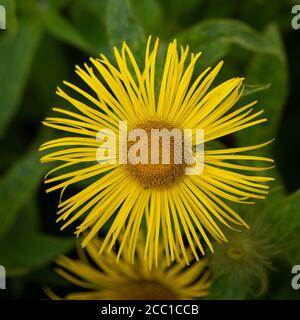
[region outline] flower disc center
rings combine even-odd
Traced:
[[[135,164],[129,163],[127,165],[127,169],[134,178],[144,186],[144,188],[160,188],[167,187],[175,183],[184,176],[186,166],[184,162],[184,157],[183,134],[182,130],[169,123],[162,121],[149,120],[136,126],[137,129],[143,129],[147,134],[148,162]],[[163,129],[167,129],[170,134],[169,139],[155,136],[152,129],[158,129],[161,134]],[[164,152],[168,153],[168,163],[166,163],[163,156]],[[128,142],[128,150],[132,145],[136,142]],[[174,135],[174,128],[179,133],[179,137]],[[157,163],[153,163],[152,158],[154,157],[158,159]],[[182,159],[181,163],[178,163],[178,156]],[[153,144],[157,144],[158,148],[153,148]]]
[[[118,292],[119,299],[126,300],[174,300],[178,299],[177,295],[169,288],[163,284],[155,281],[144,281],[138,282],[138,281],[129,284],[119,289],[119,294]]]

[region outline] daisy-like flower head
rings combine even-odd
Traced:
[[[152,48],[150,37],[146,49],[144,66],[141,70],[129,47],[124,42],[121,50],[114,48],[116,63],[112,64],[103,54],[99,59],[90,59],[91,66],[85,64],[84,68],[76,67],[76,72],[89,88],[88,92],[68,82],[63,83],[74,92],[71,96],[58,87],[57,94],[69,102],[73,107],[72,111],[60,108],[53,109],[63,116],[47,118],[44,124],[55,129],[68,132],[69,136],[50,141],[42,145],[41,150],[57,149],[42,157],[42,162],[62,162],[49,174],[57,174],[51,178],[47,176],[45,182],[55,184],[46,191],[61,190],[61,196],[68,186],[87,179],[93,179],[87,187],[59,203],[58,220],[64,228],[76,221],[80,221],[76,231],[77,235],[89,230],[82,243],[83,247],[104,227],[108,226],[108,231],[100,249],[100,253],[108,246],[110,251],[123,227],[124,235],[119,251],[119,257],[126,242],[133,263],[141,223],[147,227],[144,255],[151,267],[153,263],[158,264],[158,242],[163,241],[167,264],[177,259],[189,264],[185,243],[188,243],[197,260],[199,251],[204,255],[206,246],[213,252],[212,239],[221,242],[227,241],[221,225],[234,229],[241,226],[249,227],[230,206],[227,202],[252,203],[252,199],[264,199],[268,191],[265,182],[273,179],[256,173],[271,167],[258,167],[235,162],[241,160],[274,162],[272,159],[242,153],[265,146],[268,142],[252,146],[212,150],[206,148],[208,142],[264,122],[266,118],[259,118],[263,111],[253,112],[254,102],[239,108],[234,107],[243,93],[243,78],[233,78],[211,89],[211,85],[221,68],[222,62],[212,69],[207,69],[193,79],[194,67],[201,53],[189,55],[189,48],[178,47],[176,41],[170,43],[167,50],[164,70],[161,79],[156,79],[155,66],[158,47],[158,39]],[[120,137],[120,132],[124,133],[119,121],[126,121],[128,130],[141,129],[148,133],[156,129],[179,129],[182,137],[185,129],[203,129],[204,139],[200,141],[193,136],[191,142],[193,156],[197,145],[204,145],[204,167],[201,174],[191,175],[185,174],[190,165],[175,162],[175,140],[170,139],[171,151],[169,164],[164,162],[159,152],[168,144],[163,140],[159,140],[158,163],[124,163],[120,153],[111,156],[114,139],[107,139],[115,134],[119,150],[134,148],[133,142]],[[155,152],[149,148],[153,140],[146,138],[135,154],[141,156],[141,150],[148,151],[148,158],[153,156]],[[98,137],[105,131],[107,135],[106,140]],[[115,162],[105,161],[105,155],[112,158]],[[159,83],[159,93],[155,91]]]
[[[79,259],[73,260],[65,256],[59,257],[56,262],[58,266],[55,271],[68,281],[81,289],[77,292],[66,295],[65,299],[78,300],[156,300],[199,299],[205,297],[208,293],[211,282],[210,272],[207,268],[207,262],[204,258],[195,263],[188,268],[183,264],[174,263],[169,267],[164,256],[163,248],[160,244],[158,251],[161,258],[159,266],[149,270],[147,261],[144,258],[144,242],[140,241],[137,246],[135,263],[131,264],[131,253],[127,246],[124,249],[118,263],[116,261],[116,254],[112,251],[108,252],[105,250],[102,255],[98,254],[101,244],[101,239],[95,238],[89,242],[85,249],[78,248]],[[46,288],[46,292],[50,298],[57,299],[60,298],[50,290]]]

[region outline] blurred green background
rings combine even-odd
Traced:
[[[298,157],[300,146],[298,129],[300,92],[300,32],[291,28],[291,9],[298,1],[250,0],[246,1],[222,0],[22,0],[0,0],[7,12],[7,29],[0,31],[0,205],[0,265],[7,267],[7,290],[0,290],[0,299],[35,299],[46,298],[42,288],[44,284],[58,290],[69,290],[68,284],[55,275],[52,262],[57,255],[71,252],[75,246],[72,234],[72,227],[61,233],[55,222],[58,194],[46,195],[42,179],[49,167],[40,164],[37,149],[40,143],[53,137],[53,131],[42,128],[41,121],[50,112],[52,107],[62,105],[62,101],[55,96],[55,88],[64,80],[78,82],[73,71],[76,64],[82,65],[91,56],[96,56],[101,52],[111,58],[113,45],[119,46],[124,39],[132,46],[138,56],[142,56],[146,39],[149,34],[160,37],[161,48],[176,37],[181,44],[189,44],[192,51],[202,51],[203,55],[197,67],[196,73],[224,58],[225,64],[218,81],[237,76],[246,76],[246,90],[240,104],[257,99],[269,120],[267,124],[241,132],[223,142],[231,146],[260,143],[275,136],[275,143],[263,153],[275,158],[277,167],[272,173],[277,179],[272,185],[271,194],[265,202],[260,202],[253,209],[239,208],[242,216],[253,225],[252,230],[230,235],[232,241],[230,245],[220,247],[210,262],[214,273],[214,283],[209,298],[222,299],[283,299],[300,297],[300,292],[291,288],[291,266],[300,263],[300,196],[299,187],[300,169]],[[230,252],[238,252],[239,260],[234,257]]]

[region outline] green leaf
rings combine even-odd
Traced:
[[[104,23],[106,20],[106,13],[108,0],[77,0],[77,4],[82,4],[80,5],[85,6],[90,10],[92,10]]]
[[[163,10],[159,1],[157,0],[142,0],[144,1],[136,0],[130,0],[134,14],[139,22],[144,28],[147,33],[151,34],[155,33],[160,35],[161,31],[163,27]]]
[[[300,265],[300,253],[299,249],[300,237],[300,228],[298,228],[291,234],[289,236],[285,241],[285,245],[282,245],[283,248],[282,253],[282,257],[285,261],[289,265],[290,269],[295,265]]]
[[[0,103],[1,107],[0,112],[0,136],[2,136],[15,113],[20,102],[29,72],[40,37],[41,33],[41,29],[39,23],[33,20],[24,20],[19,22],[18,32],[14,36],[2,38],[0,42],[0,79],[2,79],[0,90]]]
[[[33,14],[37,14],[38,12],[38,5],[42,4],[41,3],[36,1],[37,0],[33,0],[19,1],[17,0],[16,3],[17,10],[23,18],[25,16],[33,18]]]
[[[106,24],[110,45],[120,47],[123,41],[125,41],[128,43],[135,54],[140,60],[144,54],[145,39],[144,34],[142,27],[138,24],[133,16],[130,5],[128,0],[108,0],[106,13],[107,15]]]
[[[251,205],[247,205],[235,203],[230,206],[239,213],[242,218],[246,220],[250,227],[255,223],[258,222],[262,225],[269,226],[271,219],[272,221],[272,216],[275,208],[283,202],[287,197],[285,188],[283,185],[277,184],[276,185],[270,184],[269,194],[268,192],[265,199],[255,201],[255,204]]]
[[[26,226],[26,232],[35,232],[39,229],[40,225],[40,216],[39,207],[37,201],[37,196],[35,192],[34,194],[27,202],[22,208],[19,212],[15,222],[10,232],[12,232],[18,234],[22,232],[23,232],[24,226]]]
[[[272,43],[273,48],[273,54],[257,54],[253,59],[246,74],[246,78],[249,83],[270,83],[271,85],[270,89],[255,94],[251,96],[251,101],[258,100],[258,107],[259,107],[265,110],[264,115],[268,120],[268,122],[258,126],[241,131],[236,134],[237,142],[240,145],[250,145],[259,143],[273,138],[276,136],[282,113],[286,100],[288,91],[288,72],[287,63],[284,50],[279,32],[275,26],[271,25],[265,32],[265,38],[267,42]],[[264,148],[266,155],[270,154],[271,145],[269,148]]]
[[[270,210],[269,219],[269,224],[273,226],[273,230],[274,236],[278,242],[284,242],[291,235],[300,227],[300,189],[298,191],[286,198],[275,206],[273,208],[272,213]]]
[[[38,231],[40,224],[38,207],[36,201],[36,197],[31,195],[27,200],[26,204],[21,207],[21,210],[18,210],[18,215],[14,214],[14,220],[9,232],[5,234],[5,236],[0,239],[0,264],[4,265],[7,272],[7,276],[18,276],[23,275],[31,271],[45,266],[52,262],[59,254],[65,253],[73,247],[74,243],[74,239],[64,238],[43,234]],[[19,197],[16,197],[18,201],[19,208],[21,205]],[[21,190],[15,190],[15,192],[21,192]],[[33,188],[29,185],[31,189]]]
[[[284,186],[282,185],[274,185],[276,186],[271,186],[271,187],[267,196],[265,200],[259,202],[260,204],[261,205],[256,208],[256,214],[258,214],[262,211],[262,215],[266,217],[267,220],[269,220],[269,215],[272,215],[274,210],[275,209],[280,205],[287,199],[287,193]],[[269,221],[265,221],[266,224]]]
[[[196,47],[203,42],[209,42],[221,39],[231,44],[236,44],[242,47],[251,51],[258,52],[265,52],[273,53],[274,48],[270,43],[266,43],[262,36],[255,30],[243,22],[238,20],[228,19],[211,19],[201,22],[180,34],[181,37],[185,36],[185,41],[190,43],[191,47],[195,45]]]
[[[212,65],[219,61],[225,56],[226,56],[230,49],[230,43],[225,39],[220,38],[216,38],[215,41],[211,40],[207,41],[208,40],[201,40],[204,42],[199,42],[198,46],[194,43],[193,45],[192,41],[190,46],[189,43],[187,39],[185,42],[186,36],[182,34],[180,34],[177,38],[180,44],[188,45],[192,48],[190,49],[194,52],[201,51],[202,55],[199,61],[199,68],[204,68]]]
[[[0,180],[0,222],[1,220],[0,229],[0,238],[6,234],[14,223],[19,212],[29,199],[34,193],[41,180],[41,178],[47,169],[47,166],[42,166],[39,162],[40,155],[36,149],[26,154],[16,162],[10,170],[6,172],[4,176]]]
[[[6,29],[5,33],[15,33],[17,30],[18,24],[16,14],[16,7],[15,0],[2,0],[0,3],[0,5],[4,6],[4,7],[6,11]],[[3,32],[4,33],[2,30],[1,33]]]
[[[97,52],[97,54],[102,53],[106,54],[110,52],[108,48],[108,42],[105,24],[105,20],[102,16],[105,10],[103,7],[103,1],[97,2],[89,0],[81,0],[79,1],[74,1],[70,8],[71,18],[73,24],[75,28],[81,32],[85,37],[86,41],[88,41]]]
[[[266,30],[264,34],[265,41],[273,46],[272,53],[260,53],[255,55],[248,68],[246,75],[246,80],[251,83],[270,83],[271,85],[268,90],[257,92],[246,98],[243,97],[240,103],[246,104],[254,100],[258,100],[257,111],[264,108],[264,113],[261,117],[265,117],[269,120],[262,124],[240,131],[235,134],[235,140],[238,146],[253,145],[276,138],[282,112],[286,102],[288,91],[288,69],[285,52],[279,32],[276,26],[270,25]],[[273,149],[276,143],[276,139],[275,142],[259,150],[259,155],[273,157]],[[275,180],[274,184],[283,184],[280,171],[276,168],[269,173]]]
[[[0,264],[5,266],[7,274],[7,276],[19,276],[27,273],[32,270],[40,268],[47,265],[53,261],[57,256],[70,250],[74,243],[74,239],[62,238],[55,236],[51,236],[39,233],[26,232],[26,226],[23,224],[23,233],[18,233],[11,232],[0,244]]]
[[[215,63],[227,54],[232,44],[238,45],[244,49],[255,52],[270,53],[274,53],[274,47],[268,42],[256,31],[243,22],[241,21],[230,19],[210,19],[199,23],[191,27],[179,34],[176,37],[181,44],[190,46],[193,51],[202,51],[203,53],[200,63],[207,66]],[[263,82],[252,82],[255,83],[265,83]]]
[[[71,0],[48,0],[51,6],[55,7],[56,8],[62,9],[66,7],[70,4]]]
[[[58,83],[62,82],[68,74],[73,65],[69,63],[68,59],[64,52],[62,43],[57,41],[49,35],[45,34],[36,53],[35,62],[31,70],[31,75],[29,84],[31,89],[36,94],[30,95],[30,99],[24,100],[23,106],[27,109],[26,116],[30,119],[35,119],[39,116],[40,120],[47,113],[48,113],[55,104],[60,101],[55,93],[55,89]],[[38,110],[29,106],[33,104],[39,105]],[[52,59],[48,59],[45,65],[45,59],[48,55]]]
[[[206,299],[211,300],[242,300],[246,298],[249,288],[249,287],[245,282],[244,284],[240,282],[238,283],[232,282],[230,277],[226,274],[218,277],[214,278],[213,279],[212,285],[209,291],[209,294]]]
[[[57,11],[50,7],[44,11],[42,16],[46,30],[53,36],[57,39],[77,48],[89,54],[97,55],[97,50],[91,46],[76,28],[66,19]]]

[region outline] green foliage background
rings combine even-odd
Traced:
[[[192,50],[204,52],[196,71],[225,59],[225,66],[218,81],[235,76],[246,76],[246,87],[242,102],[259,99],[259,107],[264,109],[269,122],[259,127],[240,132],[224,143],[233,146],[259,143],[275,137],[275,143],[263,152],[275,158],[277,166],[272,173],[277,177],[267,200],[249,208],[237,208],[252,226],[251,230],[229,236],[231,244],[220,247],[210,262],[214,273],[214,283],[209,298],[220,299],[249,299],[253,298],[272,299],[299,298],[300,292],[291,289],[291,267],[300,263],[300,204],[298,152],[300,148],[298,129],[300,92],[298,88],[299,80],[300,32],[291,29],[291,8],[297,2],[290,0],[250,0],[246,1],[224,0],[27,0],[0,0],[7,10],[7,30],[0,32],[0,219],[0,264],[6,267],[8,279],[7,290],[0,290],[0,298],[6,299],[25,298],[45,298],[42,287],[46,285],[68,291],[69,286],[52,272],[52,261],[58,254],[71,252],[75,245],[71,230],[61,233],[55,221],[57,195],[45,195],[42,178],[48,168],[40,164],[37,149],[40,143],[51,138],[51,132],[41,127],[41,121],[54,105],[63,103],[54,94],[56,86],[64,80],[77,82],[73,71],[76,64],[81,64],[100,52],[112,57],[112,47],[126,40],[133,48],[138,56],[142,57],[146,37],[150,34],[160,37],[162,47],[176,37],[181,44],[189,44]],[[228,253],[235,252],[237,256]]]

